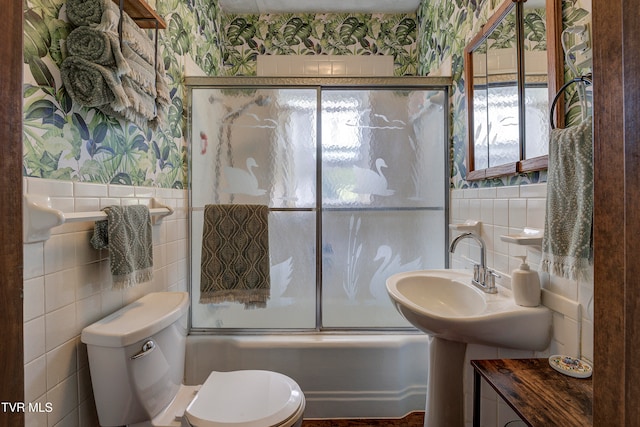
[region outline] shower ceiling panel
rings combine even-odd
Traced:
[[[415,13],[421,0],[396,0],[392,1],[386,0],[324,0],[320,1],[316,0],[220,0],[219,5],[223,12],[228,13],[255,13],[259,14],[276,13],[320,13],[343,12],[366,13]]]

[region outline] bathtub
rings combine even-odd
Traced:
[[[245,369],[262,369],[280,372],[296,380],[305,394],[306,402],[305,419],[347,418],[400,418],[413,411],[424,411],[427,377],[428,340],[425,334],[319,334],[251,336],[245,335],[189,335],[187,339],[185,380],[187,384],[201,384],[212,370],[223,371]]]

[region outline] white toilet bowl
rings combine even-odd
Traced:
[[[187,386],[182,384],[186,344],[186,315],[190,298],[185,292],[161,292],[149,294],[84,329],[81,336],[82,342],[86,343],[96,406],[101,426],[206,427],[297,427],[301,425],[305,404],[304,395],[296,382],[283,374],[261,370],[245,370],[226,372],[212,372],[201,386]]]
[[[275,372],[259,370],[245,370],[247,371],[212,372],[202,386],[182,386],[176,397],[169,406],[151,421],[151,426],[156,427],[296,427],[301,426],[305,403],[305,399],[297,384],[290,378]]]

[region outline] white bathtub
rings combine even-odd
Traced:
[[[427,377],[428,340],[425,334],[403,335],[370,335],[320,334],[255,336],[233,335],[190,335],[187,339],[186,368],[186,384],[201,384],[212,370],[223,371],[243,369],[264,369],[280,372],[296,380],[304,392],[307,404],[304,418],[311,419],[336,418],[400,418],[411,411],[424,411]]]

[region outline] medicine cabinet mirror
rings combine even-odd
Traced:
[[[557,90],[563,83],[563,61],[558,36],[562,27],[561,5],[558,0],[505,0],[478,33],[465,48],[465,90],[467,97],[468,125],[467,180],[476,180],[546,169],[548,162],[549,105]],[[565,110],[561,107],[556,110],[555,123],[563,123],[563,115],[558,113]]]

